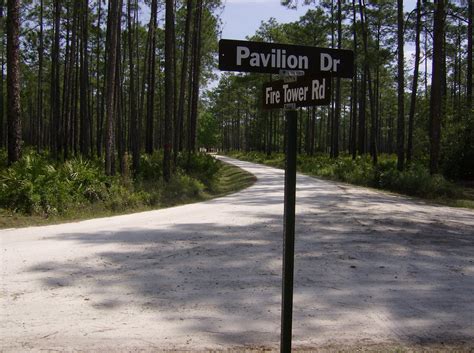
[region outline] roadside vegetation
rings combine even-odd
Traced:
[[[99,217],[155,209],[204,200],[239,190],[252,184],[255,179],[252,175],[236,167],[225,164],[206,154],[193,154],[189,160],[187,154],[179,155],[173,177],[167,184],[163,179],[162,160],[162,152],[156,152],[151,155],[142,154],[140,172],[133,176],[129,164],[129,159],[125,159],[125,172],[118,176],[106,176],[102,162],[95,160],[87,160],[80,157],[74,158],[62,163],[57,163],[47,155],[29,151],[18,162],[7,168],[5,152],[0,153],[0,228],[53,223],[72,220]]]
[[[381,189],[430,200],[447,205],[461,207],[474,208],[474,188],[447,180],[440,174],[431,175],[428,168],[419,163],[414,163],[403,171],[397,170],[397,160],[395,155],[380,155],[378,165],[373,165],[370,156],[359,156],[354,159],[348,155],[342,155],[335,160],[324,154],[318,154],[313,156],[297,155],[297,170],[302,173],[326,179],[344,182],[357,185]],[[263,164],[284,169],[285,161],[283,153],[275,153],[269,156],[265,153],[259,152],[242,152],[235,151],[227,153],[228,156],[239,159]]]

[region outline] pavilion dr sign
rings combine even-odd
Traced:
[[[246,41],[230,40],[223,39],[219,41],[219,69],[225,71],[253,72],[278,74],[282,70],[301,70],[311,74],[330,73],[334,77],[349,78],[353,78],[353,69],[354,55],[352,51],[348,50],[323,48],[271,43]]]
[[[300,107],[323,105],[330,105],[330,99],[331,79],[329,75],[319,75],[316,77],[309,77],[305,76],[294,82],[286,82],[282,80],[266,83],[263,87],[263,108],[268,109],[284,108],[292,104],[295,108]]]

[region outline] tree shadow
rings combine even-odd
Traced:
[[[474,224],[472,212],[428,205],[397,196],[343,187],[299,175],[298,182],[295,273],[294,336],[296,346],[315,346],[334,342],[353,344],[359,342],[396,342],[402,344],[474,344],[474,262]],[[50,288],[82,287],[91,307],[106,314],[132,304],[135,308],[177,325],[180,331],[196,338],[205,337],[218,346],[258,346],[276,347],[279,341],[281,285],[282,221],[282,172],[267,176],[265,171],[241,162],[250,171],[258,176],[257,184],[239,193],[203,203],[202,207],[216,210],[215,222],[186,221],[185,217],[160,227],[122,227],[118,230],[100,229],[59,234],[49,239],[69,243],[71,247],[88,247],[95,250],[78,261],[45,261],[27,269],[38,274],[43,286]],[[226,224],[228,216],[238,220],[230,226]]]

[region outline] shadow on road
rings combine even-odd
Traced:
[[[318,181],[301,176],[298,181],[295,278],[294,336],[297,344],[324,344],[333,342],[390,341],[406,344],[447,343],[474,344],[474,230],[472,213],[441,207],[430,206],[400,197]],[[205,207],[215,207],[215,222],[204,222],[185,217],[156,228],[135,226],[56,235],[55,240],[70,243],[71,247],[89,247],[96,249],[95,253],[75,262],[47,261],[28,269],[39,274],[43,285],[50,287],[82,286],[91,300],[87,303],[105,314],[126,306],[158,315],[181,325],[183,331],[195,336],[208,335],[215,343],[230,346],[241,345],[278,344],[280,309],[282,209],[282,174],[279,170],[272,174],[252,170],[260,179],[254,186],[237,194],[204,203]],[[226,217],[234,217],[233,225],[226,225]]]

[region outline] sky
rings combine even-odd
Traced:
[[[222,14],[223,29],[222,34],[222,38],[229,39],[245,40],[245,37],[253,35],[260,25],[262,21],[267,21],[270,17],[274,17],[279,23],[284,23],[296,21],[299,17],[304,15],[309,8],[314,7],[314,5],[306,6],[301,5],[302,0],[298,1],[300,4],[296,10],[286,8],[280,4],[280,0],[223,0],[224,6]],[[404,12],[410,11],[415,8],[416,0],[405,0]]]
[[[296,21],[315,5],[305,6],[301,4],[305,1],[299,0],[297,9],[289,9],[281,5],[279,0],[223,0],[224,7],[220,15],[222,22],[222,38],[227,39],[242,40],[246,40],[246,36],[252,36],[260,26],[262,21],[268,21],[272,16],[280,23],[286,23]],[[416,6],[416,0],[404,0],[404,12],[412,11]],[[405,60],[409,60],[414,52],[414,47],[410,44],[405,44]],[[208,88],[212,88],[216,86],[219,81],[212,81]],[[215,72],[219,78],[221,73],[216,70]]]
[[[289,9],[281,5],[279,0],[224,0],[224,9],[222,15],[223,29],[222,34],[222,38],[229,39],[245,40],[245,37],[253,35],[259,27],[262,21],[266,21],[273,16],[279,23],[294,22],[307,11],[309,7],[305,6],[298,6],[297,10]]]

